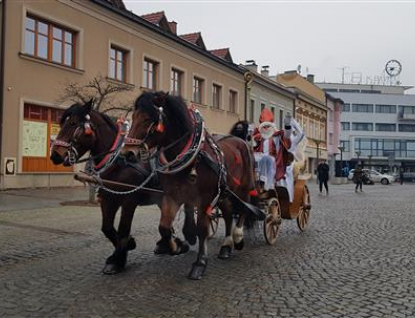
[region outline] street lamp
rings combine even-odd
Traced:
[[[359,166],[359,161],[361,153],[362,152],[358,150],[358,151],[355,152],[357,156],[357,163]]]
[[[344,146],[338,146],[339,151],[340,149],[340,153],[341,169],[341,177],[345,176],[344,175],[343,170],[343,159],[342,155],[345,148]]]

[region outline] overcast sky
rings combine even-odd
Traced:
[[[361,74],[363,83],[382,74],[386,63],[390,60],[397,59],[402,65],[402,71],[399,78],[403,85],[415,85],[415,1],[409,1],[297,1],[159,1],[123,0],[128,9],[139,15],[160,11],[165,11],[167,19],[178,23],[178,35],[200,31],[208,49],[229,47],[234,61],[238,64],[253,59],[259,66],[269,65],[271,74],[279,73],[297,68],[300,64],[302,75],[315,74],[316,81],[341,82],[342,78],[341,68],[345,67],[345,81],[350,82],[353,73],[356,78]]]

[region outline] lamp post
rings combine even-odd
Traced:
[[[341,169],[341,177],[345,176],[344,175],[343,170],[343,159],[342,154],[345,148],[344,146],[338,146],[339,151],[340,149],[340,153]]]
[[[319,154],[320,150],[319,146],[321,142],[322,141],[318,139],[314,139],[314,141],[316,145],[316,157],[317,165],[316,170],[317,170],[319,163]],[[318,182],[318,170],[316,174],[317,178],[316,178],[317,180],[317,184]]]
[[[372,155],[368,155],[369,163],[369,170],[371,170],[371,163]]]
[[[357,156],[357,164],[359,165],[360,156],[361,154],[361,150],[360,152],[359,150],[355,152]]]

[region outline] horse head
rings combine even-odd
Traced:
[[[128,157],[131,153],[137,156],[140,148],[150,149],[156,147],[162,147],[174,141],[192,129],[192,123],[188,113],[188,109],[182,98],[171,96],[167,93],[161,92],[145,92],[138,97],[135,103],[135,108],[132,117],[132,123],[128,136],[125,141],[125,145],[123,150],[123,154]]]
[[[92,148],[97,139],[96,127],[92,122],[92,117],[96,116],[93,110],[93,101],[92,99],[84,105],[78,103],[74,104],[66,110],[62,116],[60,123],[61,129],[56,139],[51,148],[51,154],[50,158],[55,165],[63,164],[65,166],[70,166],[76,163],[76,161]]]

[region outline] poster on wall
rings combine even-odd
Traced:
[[[32,157],[47,157],[47,123],[30,121],[23,121],[23,156]]]
[[[50,127],[50,145],[52,148],[53,143],[56,139],[58,134],[59,134],[60,129],[60,125],[58,124],[51,124]]]
[[[4,160],[4,175],[9,176],[15,176],[16,174],[16,158],[12,157],[5,157]]]

